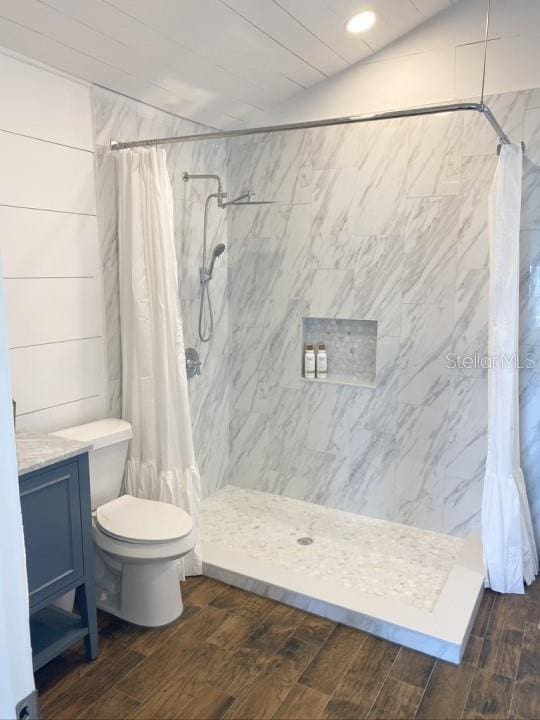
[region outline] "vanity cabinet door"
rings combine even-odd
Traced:
[[[83,577],[83,557],[81,527],[78,462],[68,462],[45,471],[24,476],[20,479],[20,491],[26,550],[30,605],[32,611],[44,606],[49,598]]]

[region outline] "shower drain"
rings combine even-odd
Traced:
[[[301,545],[310,545],[314,542],[313,538],[307,536],[305,537],[301,537],[297,539],[297,543]]]

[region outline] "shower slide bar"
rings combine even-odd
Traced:
[[[353,115],[293,123],[281,124],[233,130],[215,131],[205,133],[125,142],[111,140],[110,146],[111,150],[119,150],[128,148],[152,146],[176,143],[222,139],[261,134],[361,123],[392,119],[442,114],[461,111],[473,111],[482,114],[491,125],[498,137],[501,144],[509,144],[510,140],[487,105],[483,103],[463,102],[419,107],[360,115]]]

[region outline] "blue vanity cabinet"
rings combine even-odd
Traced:
[[[84,637],[86,654],[89,659],[97,657],[97,632],[91,525],[91,511],[87,452],[19,477],[19,482],[26,551],[34,671]],[[75,590],[79,614],[65,611],[52,603],[71,590]]]

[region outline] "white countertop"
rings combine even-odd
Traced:
[[[16,436],[18,472],[21,475],[46,467],[55,463],[79,455],[92,449],[92,445],[60,437],[55,435],[43,433],[17,432]]]

